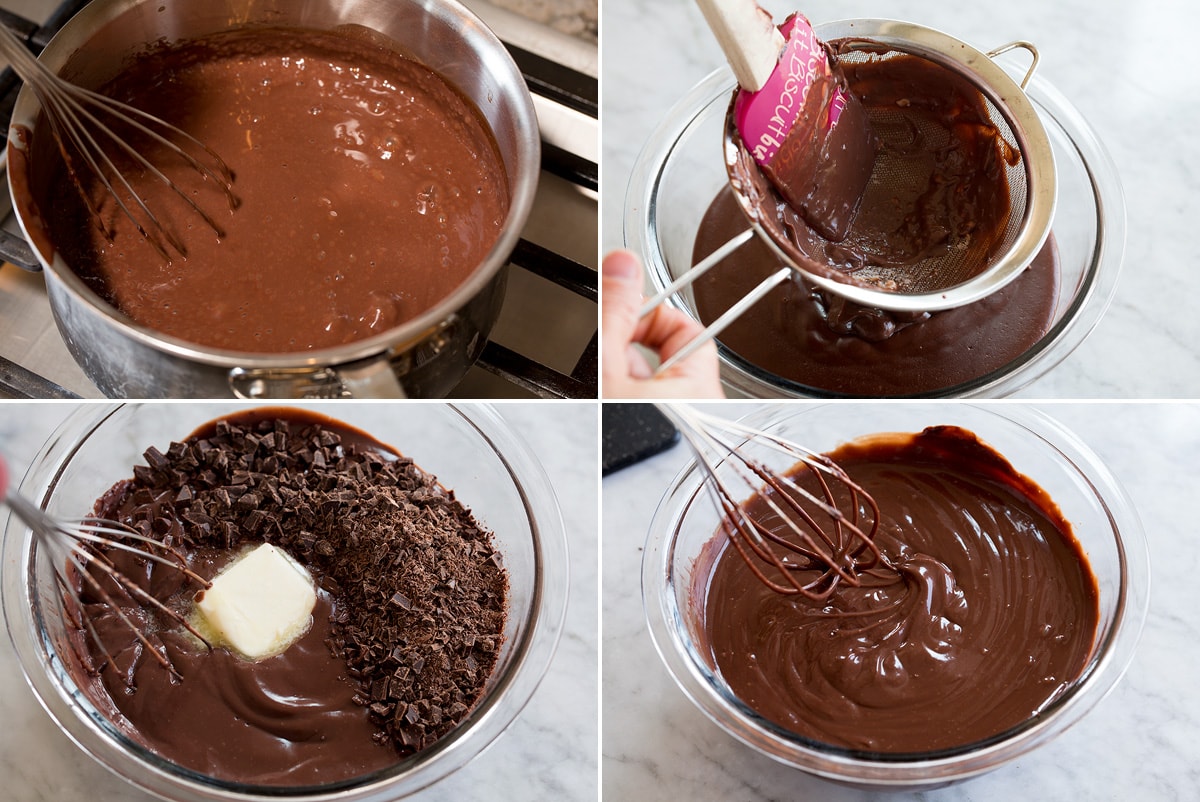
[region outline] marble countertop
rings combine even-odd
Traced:
[[[814,22],[870,17],[908,20],[941,29],[985,50],[1019,38],[1035,43],[1043,56],[1037,70],[1083,113],[1116,163],[1124,186],[1128,228],[1126,258],[1115,300],[1094,332],[1070,357],[1019,394],[1039,398],[1172,398],[1200,396],[1200,316],[1191,312],[1187,299],[1196,258],[1191,233],[1200,211],[1200,176],[1191,163],[1193,132],[1200,121],[1200,51],[1190,39],[1200,20],[1200,5],[1167,0],[1148,0],[1131,6],[1118,0],[1014,0],[1003,4],[929,3],[918,0],[828,0],[802,7]],[[688,0],[613,0],[604,4],[603,63],[603,250],[622,246],[622,208],[636,155],[673,104],[724,60],[695,3]],[[764,0],[760,3],[781,19],[797,3]]]
[[[534,799],[595,800],[597,792],[597,508],[597,412],[595,404],[502,404],[497,409],[541,461],[555,487],[569,539],[571,584],[566,626],[549,672],[518,719],[484,752],[464,768],[415,797],[428,802],[474,800],[525,800]],[[81,753],[52,723],[26,684],[6,633],[0,639],[0,798],[14,802],[61,802],[86,799],[96,802],[140,802],[153,798],[138,792]],[[35,404],[6,403],[0,406],[0,450],[7,456],[18,479],[55,427],[74,409],[72,404],[47,403]],[[0,511],[0,523],[7,520],[7,510]]]
[[[614,800],[777,800],[820,799],[830,802],[871,799],[987,802],[1016,799],[1192,799],[1196,791],[1196,767],[1200,765],[1200,690],[1192,671],[1200,655],[1200,629],[1193,614],[1197,603],[1194,576],[1200,561],[1200,543],[1182,522],[1195,491],[1196,454],[1200,452],[1200,406],[1177,404],[1047,404],[1037,407],[1066,425],[1105,461],[1134,502],[1148,536],[1152,574],[1149,615],[1134,661],[1121,683],[1084,718],[1056,740],[998,770],[959,785],[923,794],[873,794],[823,782],[757,754],[709,721],[676,686],[657,655],[646,628],[640,593],[641,558],[651,516],[673,477],[689,458],[683,445],[603,479],[603,798]],[[863,409],[887,430],[887,405]],[[739,416],[753,407],[746,404],[725,404],[718,414]]]
[[[562,32],[594,43],[597,39],[598,25],[598,0],[489,0],[494,4],[508,9]]]

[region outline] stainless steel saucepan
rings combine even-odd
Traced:
[[[95,89],[117,75],[125,58],[154,42],[189,38],[249,25],[293,26],[326,31],[356,25],[441,74],[479,108],[495,135],[506,170],[512,201],[505,226],[487,257],[452,294],[416,318],[374,337],[334,348],[293,354],[240,353],[200,347],[134,324],[89,289],[43,238],[30,237],[42,213],[28,188],[48,171],[35,160],[12,158],[12,149],[22,146],[10,129],[9,185],[17,218],[45,275],[53,315],[69,350],[86,374],[105,394],[115,397],[437,397],[450,391],[480,354],[503,301],[507,262],[532,205],[540,167],[540,141],[532,101],[522,76],[499,40],[470,11],[451,0],[180,0],[95,0],[65,25],[41,54],[42,63],[76,82]],[[19,94],[12,123],[31,129],[36,142],[40,104],[27,86]]]

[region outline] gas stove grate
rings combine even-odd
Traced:
[[[597,337],[595,333],[568,375],[493,341],[486,344],[477,366],[528,392],[543,398],[596,398],[598,394]],[[598,117],[598,80],[506,42],[505,44],[522,73],[532,93],[594,119]],[[522,238],[510,259],[511,268],[524,270],[550,281],[595,305],[598,299],[597,273],[588,266]],[[0,394],[18,398],[75,398],[80,397],[28,368],[0,356]],[[37,55],[57,32],[89,0],[64,0],[42,26],[0,8],[0,22],[16,33]],[[544,140],[542,144],[542,169],[593,193],[598,189],[598,164]],[[0,231],[0,258],[22,267],[35,268],[37,263],[24,241]],[[0,123],[7,130],[21,82],[8,67],[0,75]]]

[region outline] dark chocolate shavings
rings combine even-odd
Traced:
[[[219,420],[205,437],[170,445],[165,455],[153,447],[145,451],[146,466],[138,466],[122,497],[112,499],[113,509],[134,500],[128,522],[139,531],[171,543],[232,548],[268,540],[289,552],[312,572],[320,588],[335,598],[329,649],[346,662],[346,674],[358,683],[356,701],[379,730],[378,736],[405,756],[430,745],[460,722],[477,702],[496,661],[503,638],[508,581],[503,562],[489,534],[438,480],[404,457],[393,459],[355,439],[344,445],[342,435],[316,423],[262,420],[246,423]]]

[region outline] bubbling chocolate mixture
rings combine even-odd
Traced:
[[[1059,262],[1053,235],[1029,267],[1002,289],[973,304],[930,314],[895,313],[854,304],[822,291],[798,278],[777,287],[720,334],[719,343],[742,359],[777,376],[820,391],[857,396],[896,396],[937,392],[977,379],[1014,361],[1038,343],[1053,322],[1058,298]],[[766,277],[778,270],[780,262],[766,244],[754,238],[693,284],[697,315],[709,324]],[[707,211],[697,232],[693,256],[696,263],[747,226],[728,186],[720,192]]]
[[[957,748],[997,735],[1037,714],[1080,676],[1091,654],[1099,619],[1097,582],[1068,522],[1045,492],[967,430],[933,426],[920,433],[878,435],[846,444],[830,454],[880,505],[879,547],[895,568],[877,567],[863,574],[859,589],[843,584],[824,605],[770,591],[720,535],[705,548],[718,554],[712,574],[694,578],[698,590],[708,583],[699,629],[722,677],[736,697],[762,717],[800,736],[830,745],[882,753],[908,753]],[[773,516],[761,495],[745,503],[768,526]],[[812,472],[801,468],[793,475],[801,485],[812,484]]]
[[[53,246],[92,289],[133,321],[188,342],[240,352],[295,352],[337,346],[385,332],[429,309],[450,294],[481,264],[504,226],[509,201],[505,170],[486,122],[464,97],[432,71],[379,45],[347,36],[292,29],[248,29],[162,46],[137,57],[103,92],[171,122],[212,148],[233,169],[240,206],[231,214],[225,196],[157,144],[136,140],[147,157],[194,195],[225,231],[219,238],[182,201],[138,168],[124,167],[135,189],[183,239],[188,255],[168,265],[141,237],[104,190],[94,182],[87,189],[115,236],[110,243],[92,220],[70,176],[61,167],[39,203],[50,223]]]
[[[310,571],[319,588],[311,629],[281,654],[253,662],[220,647],[209,650],[171,621],[120,593],[118,605],[162,646],[183,679],[174,679],[92,593],[84,593],[85,612],[118,669],[106,664],[106,652],[77,629],[79,686],[129,737],[177,765],[220,779],[263,785],[313,785],[341,781],[387,767],[439,740],[467,715],[481,697],[503,642],[508,577],[487,531],[431,476],[390,448],[336,421],[296,410],[261,409],[210,424],[164,453],[149,448],[133,479],[119,483],[97,502],[96,513],[123,521],[181,550],[196,573],[211,578],[242,549],[266,541],[286,550]],[[120,570],[186,616],[197,589],[178,572],[125,555],[115,557]]]

